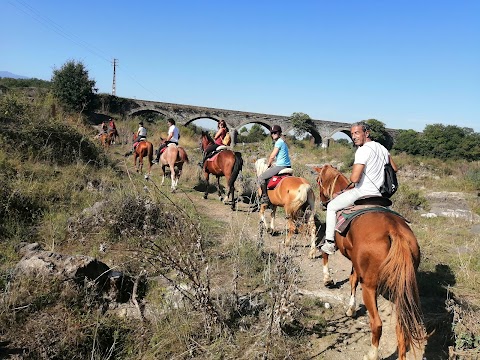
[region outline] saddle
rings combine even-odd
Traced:
[[[369,196],[363,197],[355,201],[354,205],[343,209],[337,212],[337,221],[335,229],[338,232],[343,236],[348,232],[349,226],[352,221],[357,217],[368,212],[388,212],[400,217],[407,222],[410,222],[400,214],[394,211],[389,208],[392,204],[391,200],[388,199],[381,196]]]
[[[146,138],[142,138],[140,139],[132,145],[134,146],[132,147],[136,148],[140,142],[145,141],[146,141]]]
[[[267,184],[267,190],[271,190],[275,189],[284,178],[288,177],[293,175],[293,169],[289,168],[286,168],[281,170],[278,174],[270,178]]]
[[[216,150],[212,151],[213,152],[208,153],[205,161],[214,161],[216,156],[222,151],[228,149],[229,149],[229,147],[224,145],[221,145],[217,147]]]

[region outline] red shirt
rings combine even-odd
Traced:
[[[219,137],[214,140],[215,144],[219,145],[223,145],[223,143],[222,142],[225,137],[227,132],[225,128],[221,128],[222,132]]]

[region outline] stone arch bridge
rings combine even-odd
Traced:
[[[156,112],[164,116],[173,118],[177,124],[186,125],[196,120],[206,118],[211,119],[217,122],[222,119],[226,122],[233,136],[233,144],[235,144],[237,139],[239,129],[248,124],[256,123],[266,128],[267,130],[276,124],[280,125],[285,134],[294,129],[293,125],[288,116],[274,115],[222,109],[169,103],[132,99],[128,99],[130,106],[126,113],[127,116],[131,116],[138,115],[145,112]],[[334,134],[341,132],[350,137],[350,131],[351,123],[346,123],[312,119],[315,129],[311,134],[317,144],[327,147]],[[386,129],[394,137],[396,132],[394,129]]]

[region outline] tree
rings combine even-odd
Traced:
[[[68,111],[74,111],[79,112],[91,110],[92,103],[93,105],[95,81],[89,79],[88,72],[84,67],[83,63],[70,60],[63,65],[60,69],[54,69],[52,79],[52,84],[53,94]]]
[[[374,119],[369,119],[365,121],[370,127],[370,135],[372,139],[378,142],[390,150],[393,145],[393,140],[389,133],[386,131],[384,123],[378,120]]]
[[[299,112],[294,112],[290,118],[290,119],[294,128],[294,132],[296,137],[301,137],[305,132],[310,133],[310,134],[316,130],[315,126],[309,115]]]

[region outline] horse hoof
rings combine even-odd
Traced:
[[[145,177],[144,178],[147,180],[149,179],[149,175],[147,174],[143,176]]]
[[[203,198],[206,199],[207,199],[207,195],[204,195]]]
[[[330,280],[324,281],[324,286],[328,288],[331,288],[335,286],[335,284],[333,280],[331,278]]]
[[[349,308],[346,313],[346,316],[350,317],[354,317],[356,314],[356,310]]]

